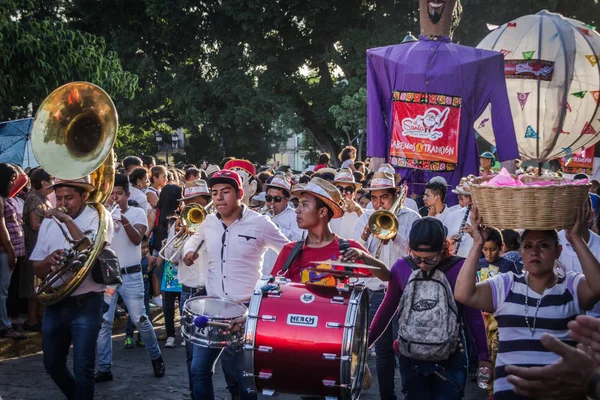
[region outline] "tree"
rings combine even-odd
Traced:
[[[45,12],[43,7],[35,12],[28,10],[36,10],[37,1],[20,1],[16,2],[1,2],[0,7],[0,120],[5,120],[30,116],[45,97],[58,86],[76,80],[92,82],[100,86],[112,97],[132,98],[137,86],[137,76],[123,70],[116,52],[107,49],[105,41],[88,33],[66,28],[64,24],[58,21],[56,14],[51,18],[42,16]]]

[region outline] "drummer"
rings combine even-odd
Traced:
[[[208,295],[227,298],[240,303],[248,303],[261,273],[264,254],[269,247],[278,253],[288,240],[271,220],[249,209],[241,202],[244,195],[244,191],[241,177],[233,170],[221,170],[214,173],[208,181],[213,203],[217,213],[208,215],[204,221],[184,246],[184,263],[189,266],[198,259],[198,245],[205,247],[208,270],[206,290]],[[217,360],[222,356],[221,362],[229,390],[232,396],[241,400],[257,398],[256,394],[248,393],[245,379],[242,375],[243,367],[243,352],[234,352],[231,348],[221,349],[193,346],[192,372],[194,399],[214,399],[214,394],[212,378]]]
[[[314,268],[325,269],[332,269],[332,265],[325,263],[318,265],[313,261],[339,260],[346,262],[359,262],[378,267],[378,269],[359,269],[355,270],[368,276],[374,275],[383,280],[389,280],[389,271],[386,265],[380,261],[370,256],[363,246],[354,240],[341,239],[331,231],[329,224],[332,218],[339,218],[344,214],[341,195],[334,185],[318,177],[312,179],[304,188],[293,189],[292,194],[299,198],[299,205],[296,211],[296,218],[299,228],[308,230],[306,240],[287,244],[281,251],[275,263],[272,274],[286,277],[295,282],[335,286],[336,278],[326,272],[321,273],[309,270]],[[288,263],[288,268],[283,270]]]

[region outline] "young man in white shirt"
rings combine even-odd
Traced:
[[[448,215],[447,208],[445,201],[447,190],[447,186],[446,180],[442,177],[433,177],[427,184],[425,193],[423,198],[425,206],[420,211],[420,215],[424,217],[427,216],[433,217],[439,220],[443,223],[445,219]]]
[[[371,187],[364,190],[370,192],[373,210],[366,210],[358,220],[354,229],[353,238],[363,245],[374,257],[380,240],[371,235],[368,225],[369,218],[377,210],[390,210],[400,195],[401,188],[395,185],[394,176],[387,172],[376,172],[371,181]],[[398,324],[395,318],[375,345],[376,361],[380,395],[382,399],[395,398],[394,378],[395,372],[395,352],[392,344],[397,336]],[[377,258],[386,264],[390,270],[399,257],[407,256],[409,252],[408,241],[410,231],[414,222],[420,219],[419,214],[412,210],[403,206],[395,212],[399,222],[397,235],[392,239],[383,242],[380,254]],[[365,286],[369,289],[370,311],[370,318],[374,316],[384,298],[388,283],[376,278],[371,278],[364,281]]]
[[[394,176],[395,186],[400,186],[402,178],[400,174],[396,173],[395,169],[390,163],[385,163],[380,165],[378,172],[389,172]],[[412,210],[418,213],[419,209],[416,201],[407,196],[404,202],[404,207]]]
[[[99,369],[95,379],[97,383],[114,379],[111,372],[112,358],[112,328],[117,300],[120,294],[126,305],[131,319],[135,324],[144,343],[146,351],[150,357],[155,377],[164,377],[165,367],[152,324],[146,312],[144,302],[144,286],[141,268],[141,244],[147,225],[146,213],[141,208],[128,206],[129,190],[129,183],[126,175],[116,175],[112,195],[113,204],[117,206],[112,215],[115,226],[114,238],[111,247],[115,252],[119,260],[123,283],[116,287],[108,287],[105,294],[106,301],[109,306],[108,310],[103,316],[103,321],[98,340],[98,359]]]
[[[261,277],[263,257],[267,247],[279,252],[288,240],[270,219],[248,209],[241,201],[244,196],[243,183],[236,171],[222,170],[214,173],[208,182],[211,192],[212,201],[217,213],[209,215],[184,246],[184,263],[189,266],[198,258],[197,248],[205,245],[208,264],[207,295],[225,297],[240,303],[249,302],[256,283]],[[255,400],[257,396],[248,392],[245,378],[242,374],[243,366],[243,352],[235,352],[230,348],[218,349],[194,346],[193,352],[192,371],[194,398],[212,400],[214,396],[212,378],[215,362],[222,356],[221,361],[226,377],[233,377],[237,387],[231,385],[231,380],[227,379],[230,393],[242,400],[248,399]]]
[[[70,399],[94,399],[94,369],[96,358],[96,344],[102,321],[103,295],[106,286],[95,282],[89,273],[84,280],[71,295],[55,304],[46,306],[42,326],[42,338],[43,360],[46,370],[66,397]],[[89,194],[94,188],[88,177],[70,181],[56,180],[51,187],[55,190],[57,206],[64,209],[66,213],[57,208],[48,211],[40,227],[38,240],[30,258],[37,276],[42,279],[53,269],[57,268],[63,260],[66,249],[72,248],[68,240],[85,240],[88,231],[95,242],[99,224],[99,213],[93,208],[86,205]],[[113,226],[112,221],[109,217],[104,241],[110,244],[113,234]],[[73,374],[67,367],[67,358],[71,344],[73,344]],[[60,224],[49,218],[55,216]]]
[[[265,204],[268,209],[272,210],[272,221],[290,241],[297,241],[302,239],[304,232],[298,226],[295,209],[291,205],[289,201],[291,196],[291,183],[289,179],[281,175],[276,175],[265,185],[266,189]],[[274,250],[268,249],[264,256],[264,260],[262,274],[266,275],[270,274],[278,255]]]
[[[347,239],[352,238],[354,227],[359,218],[364,212],[362,208],[353,200],[357,190],[363,185],[356,182],[353,173],[348,169],[341,169],[335,176],[333,183],[340,192],[344,206],[344,214],[341,218],[333,219],[330,222],[331,231],[340,237]]]

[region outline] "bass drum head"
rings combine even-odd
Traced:
[[[343,397],[354,400],[358,399],[361,393],[367,359],[368,349],[368,332],[369,308],[368,291],[363,289],[355,289],[351,299],[351,305],[353,299],[356,300],[355,308],[349,307],[347,314],[346,325],[354,325],[354,329],[352,329],[344,339],[344,348],[348,350],[350,358],[349,371],[342,367],[342,381],[348,381],[344,379],[344,374],[349,379],[349,392]],[[351,322],[354,318],[354,323]]]

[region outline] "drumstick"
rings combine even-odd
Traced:
[[[195,326],[202,329],[210,325],[211,326],[221,327],[226,328],[230,328],[230,324],[221,322],[211,321],[205,316],[200,315],[195,318],[193,322]]]

